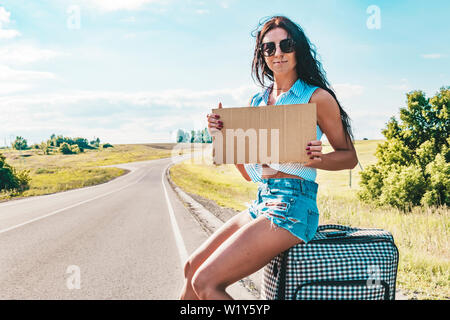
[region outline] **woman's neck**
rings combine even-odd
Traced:
[[[298,77],[297,73],[294,69],[293,71],[287,74],[279,75],[274,75],[274,82],[272,91],[274,96],[278,96],[285,92],[289,91],[289,90],[298,79]]]

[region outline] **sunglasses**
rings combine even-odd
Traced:
[[[275,54],[276,50],[276,46],[275,42],[269,42],[265,43],[262,43],[259,48],[259,49],[263,54],[263,55],[267,57],[272,56]],[[280,48],[283,53],[290,53],[294,51],[295,49],[295,41],[292,39],[287,39],[281,40],[279,44]]]

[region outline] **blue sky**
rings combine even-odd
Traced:
[[[40,1],[8,0],[0,2],[0,118],[0,145],[6,144],[17,135],[24,136],[31,143],[47,139],[52,133],[90,138],[99,137],[103,142],[121,143],[173,142],[175,129],[200,129],[206,126],[206,114],[221,101],[225,107],[245,106],[252,95],[260,90],[251,79],[251,62],[255,40],[251,35],[261,18],[277,14],[285,15],[301,25],[317,50],[330,82],[344,108],[351,117],[355,138],[382,139],[381,130],[392,115],[397,116],[400,108],[405,106],[406,92],[419,89],[432,97],[443,85],[450,85],[450,21],[448,17],[449,1],[382,1],[346,0],[292,1],[214,0],[210,1],[182,0],[54,0]],[[380,28],[368,27],[367,21],[373,21],[374,11],[367,11],[370,6],[378,7]]]

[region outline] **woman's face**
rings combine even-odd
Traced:
[[[285,53],[281,51],[279,44],[281,40],[288,38],[288,34],[286,30],[282,28],[276,28],[267,32],[263,38],[262,43],[275,42],[276,46],[276,50],[274,55],[268,57],[264,56],[265,61],[270,70],[275,74],[279,74],[288,73],[295,69],[297,63],[296,60],[295,51],[289,53]]]

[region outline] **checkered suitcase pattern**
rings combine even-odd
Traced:
[[[320,225],[313,239],[305,245],[301,244],[294,246],[276,257],[264,268],[262,286],[262,299],[272,300],[276,299],[285,300],[394,300],[397,269],[398,265],[398,251],[391,233],[381,229],[366,229],[337,225]]]

